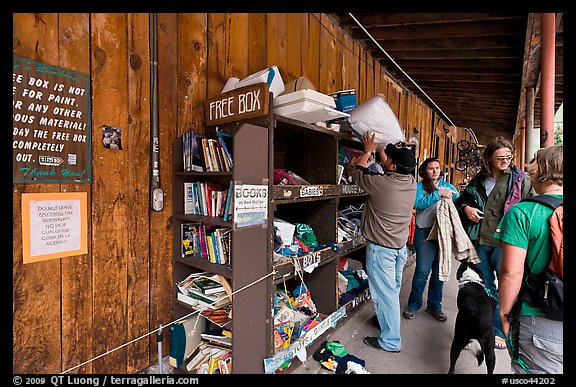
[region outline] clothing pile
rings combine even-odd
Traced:
[[[355,356],[348,353],[344,346],[339,341],[327,342],[329,341],[324,341],[318,350],[314,352],[313,359],[320,362],[323,367],[338,374],[348,374],[352,373],[357,374],[370,374],[364,367],[365,365],[365,361]]]
[[[338,211],[338,244],[345,241],[352,240],[356,237],[361,235],[361,217],[364,203],[360,203],[362,204],[356,206],[350,205]]]

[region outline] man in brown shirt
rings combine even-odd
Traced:
[[[396,146],[392,144],[380,148],[379,153],[384,171],[383,175],[367,170],[369,157],[378,149],[379,144],[375,142],[373,134],[365,133],[363,140],[365,151],[358,159],[354,158],[348,165],[348,173],[354,182],[368,194],[362,215],[362,235],[367,239],[366,256],[366,268],[370,290],[380,328],[380,337],[365,337],[364,342],[371,347],[390,352],[399,352],[401,348],[400,323],[400,302],[399,298],[403,269],[407,259],[407,251],[406,242],[416,194],[416,180],[414,174],[416,162],[414,153],[408,148]]]

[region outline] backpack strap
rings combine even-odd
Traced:
[[[545,205],[554,210],[561,205],[563,205],[563,198],[561,198],[549,195],[535,195],[537,196],[533,196],[523,199],[522,202],[534,202],[539,203]]]

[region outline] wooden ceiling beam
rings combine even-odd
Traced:
[[[505,68],[516,69],[516,73],[518,73],[518,68],[522,67],[522,60],[521,56],[516,58],[503,59],[485,58],[456,58],[434,59],[421,60],[419,59],[410,59],[396,60],[396,63],[405,71],[410,75],[410,70],[417,67],[438,68],[454,67],[458,68],[462,67],[467,68],[493,68],[500,69]],[[389,62],[388,58],[382,58],[379,63],[384,63]],[[390,61],[390,66],[394,66],[393,65]]]
[[[370,35],[375,39],[384,43],[393,40],[415,39],[422,38],[427,39],[450,38],[471,38],[491,36],[523,36],[519,31],[524,31],[526,24],[526,17],[522,18],[503,20],[485,20],[466,22],[458,22],[418,25],[414,24],[397,26],[383,27],[376,26],[369,29]],[[352,38],[359,39],[366,36],[365,32],[359,27],[351,27]]]
[[[405,59],[412,59],[425,60],[429,59],[474,58],[497,58],[501,59],[510,58],[522,58],[523,53],[522,49],[516,50],[509,48],[488,48],[478,49],[470,48],[468,49],[463,49],[453,50],[449,49],[431,50],[387,50],[387,52],[394,60]],[[387,58],[381,51],[378,50],[371,53],[375,60],[376,59]]]
[[[492,74],[488,75],[484,74],[468,74],[452,73],[448,74],[445,73],[441,74],[416,74],[410,77],[417,83],[424,81],[459,81],[499,83],[512,83],[517,86],[521,81],[521,76],[517,74],[504,75],[500,74]]]
[[[357,13],[353,13],[353,16],[365,27],[406,25],[421,24],[433,24],[441,22],[456,22],[486,20],[507,20],[517,18],[525,17],[525,14],[495,13]],[[358,24],[347,14],[340,13],[335,15],[340,19],[341,23],[352,26]]]

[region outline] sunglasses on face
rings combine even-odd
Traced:
[[[507,156],[493,156],[493,160],[494,159],[499,162],[507,161],[511,161],[514,157],[515,156],[509,155]]]

